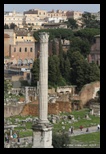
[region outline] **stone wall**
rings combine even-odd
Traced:
[[[38,116],[38,104],[34,104],[31,103],[27,104],[26,104],[23,109],[21,113],[19,113],[23,116],[28,115]]]
[[[50,88],[52,89],[48,89],[48,93],[50,94],[54,94],[55,92],[55,88]]]
[[[9,56],[9,48],[10,50],[9,39],[11,38],[4,38],[4,56]]]
[[[70,102],[57,102],[55,103],[49,103],[48,106],[48,114],[57,114],[55,115],[59,114],[60,110],[62,113],[63,111],[67,112],[71,112],[71,107],[72,109],[71,104]],[[38,105],[36,104],[28,103],[30,104],[26,104],[23,109],[21,113],[21,115],[31,115],[38,116]]]
[[[8,106],[4,106],[4,117],[8,117],[12,116],[19,115],[22,110],[24,105],[20,105],[14,106],[16,105],[12,106],[14,105],[10,105]]]
[[[98,82],[93,82],[89,84],[86,84],[81,90],[79,94],[79,99],[81,100],[81,104],[82,106],[86,105],[86,104],[90,99],[94,98],[95,90],[96,89],[98,88],[99,90],[100,86],[100,81],[96,81]]]

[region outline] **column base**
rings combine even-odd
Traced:
[[[52,143],[52,125],[50,124],[41,124],[37,123],[39,124],[33,125],[32,130],[33,128],[33,144],[32,148],[53,148]]]

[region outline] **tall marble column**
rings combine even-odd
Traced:
[[[39,94],[39,115],[38,122],[32,126],[33,132],[33,144],[32,148],[53,148],[52,143],[52,126],[49,122],[48,119],[47,115],[48,117],[48,40],[49,36],[48,33],[44,32],[40,32],[42,33],[39,33],[40,43],[40,59],[39,57],[40,62],[40,66],[39,83],[39,88],[38,86]]]
[[[39,79],[40,77],[39,82],[39,123],[48,123],[47,115],[48,113],[48,41],[49,35],[47,33],[43,32],[42,34],[42,31],[39,35],[40,41],[40,70]]]

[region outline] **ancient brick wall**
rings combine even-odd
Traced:
[[[63,111],[67,112],[71,112],[71,108],[72,108],[70,103],[68,102],[58,102],[54,103],[49,103],[48,106],[48,114],[59,114],[60,110],[62,113]],[[21,113],[21,115],[33,115],[38,116],[38,105],[36,104],[28,103],[30,104],[26,104],[23,109]]]
[[[98,82],[93,82],[89,84],[86,84],[81,90],[79,94],[79,99],[81,100],[81,104],[82,106],[86,105],[87,102],[91,99],[92,99],[95,91],[95,88],[99,88],[100,86],[100,81],[96,81]]]
[[[59,104],[57,103],[49,103],[48,106],[48,114],[58,114],[59,112]]]
[[[71,108],[71,103],[69,102],[57,102],[59,105],[58,109],[60,110],[58,111],[62,111],[63,113],[63,111],[67,112],[71,112],[72,106]]]
[[[31,115],[38,116],[38,104],[34,104],[28,103],[30,104],[26,104],[23,109],[21,113],[19,114],[24,115]]]

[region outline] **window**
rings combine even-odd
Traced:
[[[21,52],[21,48],[19,48],[19,52]]]
[[[16,52],[16,48],[14,48],[14,52]]]
[[[34,49],[30,48],[30,52],[34,51],[32,50]]]
[[[27,52],[27,48],[25,48],[25,52]]]

